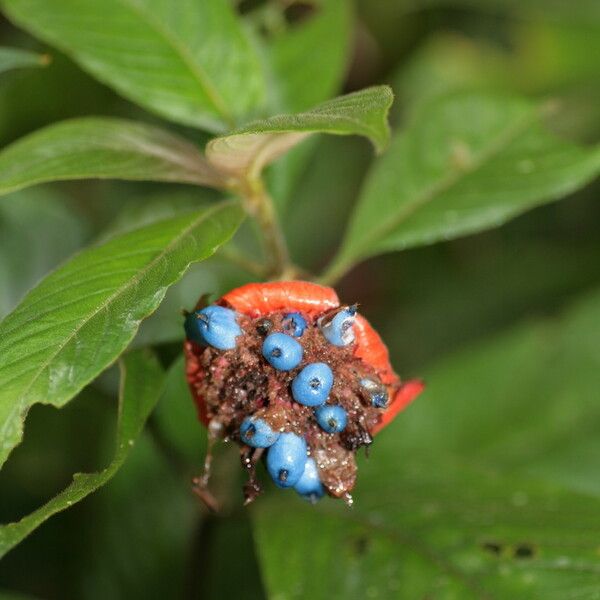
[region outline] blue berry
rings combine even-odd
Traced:
[[[333,385],[333,373],[330,367],[324,363],[311,363],[302,369],[292,382],[292,393],[293,397],[297,402],[306,406],[318,406],[325,403]]]
[[[266,360],[275,368],[279,370],[289,370],[298,366],[302,359],[303,349],[300,343],[288,335],[281,333],[272,333],[265,338],[262,348],[262,353]]]
[[[227,308],[215,305],[210,305],[201,310],[187,315],[184,326],[188,339],[200,344],[212,346],[220,350],[226,350],[235,348],[236,344],[236,337],[241,335],[242,331],[236,320],[236,312]]]
[[[243,443],[256,448],[266,448],[271,446],[279,438],[279,433],[273,430],[266,421],[257,417],[251,416],[244,419],[240,427],[240,436]]]
[[[318,469],[315,460],[312,458],[307,458],[303,474],[295,485],[294,488],[296,492],[308,500],[314,503],[324,495],[324,489],[319,477]]]
[[[283,488],[293,487],[300,479],[304,471],[307,458],[307,446],[304,439],[293,433],[282,433],[277,440],[269,449],[267,453],[266,462],[267,469],[271,477],[277,486]]]
[[[307,326],[306,320],[304,318],[301,314],[297,312],[285,314],[283,321],[283,327],[286,332],[295,337],[301,337],[303,334]]]
[[[328,433],[339,433],[345,429],[347,422],[347,414],[344,408],[338,405],[323,405],[315,410],[315,415],[318,423],[321,428]]]
[[[360,382],[361,386],[367,391],[372,405],[377,408],[383,408],[387,407],[389,399],[388,391],[382,384],[367,378],[363,378]]]
[[[355,338],[353,327],[357,310],[356,305],[339,310],[332,318],[327,317],[319,321],[319,326],[324,337],[333,345],[341,347],[351,344]]]

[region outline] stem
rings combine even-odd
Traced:
[[[265,253],[269,263],[268,275],[274,279],[279,279],[294,276],[298,270],[291,264],[285,239],[276,215],[272,199],[268,193],[261,179],[245,180],[237,191],[243,199],[246,212],[254,218],[262,234]]]

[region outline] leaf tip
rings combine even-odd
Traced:
[[[388,85],[380,85],[373,88],[379,95],[380,99],[380,106],[382,110],[382,126],[380,134],[375,138],[372,139],[373,144],[376,155],[381,155],[388,148],[391,138],[391,128],[389,122],[389,113],[395,98],[392,88]]]

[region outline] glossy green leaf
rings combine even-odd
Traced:
[[[371,172],[349,226],[342,248],[324,279],[334,280],[358,260],[374,255],[454,238],[498,226],[519,214],[538,205],[561,198],[591,180],[600,170],[600,148],[584,148],[558,138],[547,132],[540,122],[544,108],[514,97],[470,93],[458,93],[436,99],[422,108],[407,128],[395,138],[390,149]]]
[[[71,484],[46,504],[17,522],[0,526],[0,558],[53,515],[67,509],[104,485],[110,480],[123,464],[160,396],[164,381],[164,374],[156,358],[146,351],[136,351],[125,356],[121,365],[121,388],[119,402],[119,411],[115,453],[113,459],[107,468],[97,473],[80,473],[75,475]]]
[[[596,432],[600,423],[600,411],[595,401],[600,360],[597,348],[597,333],[600,322],[600,292],[588,296],[562,316],[528,324],[452,356],[426,375],[428,387],[424,395],[375,439],[368,460],[361,459],[353,509],[326,499],[313,507],[279,490],[255,505],[256,536],[265,582],[271,597],[358,598],[540,598],[561,600],[575,591],[583,597],[598,598],[598,537],[600,533],[600,504],[597,469],[600,453]]]
[[[3,358],[0,367],[0,462],[4,462],[10,451],[21,439],[24,419],[29,408],[38,402],[61,406],[116,359],[135,335],[140,322],[157,308],[170,285],[179,280],[191,263],[207,258],[232,236],[242,220],[243,212],[237,203],[223,203],[211,209],[194,212],[150,225],[114,238],[103,244],[86,250],[42,281],[0,325],[0,354]]]
[[[26,50],[16,48],[4,47],[0,47],[0,73],[14,69],[21,68],[46,66],[50,61],[50,57],[47,55],[42,55]]]
[[[387,118],[388,112],[393,100],[391,89],[386,86],[376,86],[346,95],[323,103],[306,112],[290,115],[280,115],[251,123],[224,136],[212,140],[207,146],[206,152],[208,160],[218,168],[233,174],[249,173],[255,176],[263,168],[312,134],[317,133],[327,133],[337,135],[361,135],[369,138],[378,152],[382,151],[388,142],[390,133]]]
[[[62,122],[33,133],[7,147],[0,152],[0,194],[48,181],[94,178],[106,178],[179,182],[218,187],[221,181],[219,176],[194,145],[160,128],[126,120],[103,118],[81,118]]]
[[[2,0],[1,6],[14,22],[73,57],[83,68],[127,98],[164,117],[184,124],[220,131],[256,110],[263,100],[264,83],[260,65],[254,49],[227,0],[180,0],[175,4],[166,0],[22,0]]]

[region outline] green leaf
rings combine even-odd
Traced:
[[[327,499],[312,507],[279,491],[255,505],[257,546],[270,597],[419,598],[540,598],[561,600],[570,589],[597,595],[600,504],[597,472],[600,452],[597,436],[600,412],[596,401],[600,356],[597,350],[597,333],[600,320],[600,290],[585,297],[562,316],[526,324],[450,357],[429,373],[426,393],[374,441],[368,461],[361,459],[353,509]]]
[[[595,598],[599,574],[597,551],[600,528],[600,503],[595,499],[509,476],[502,477],[490,470],[482,470],[441,458],[426,460],[409,455],[389,454],[383,457],[374,447],[370,461],[363,465],[353,509],[326,500],[313,507],[280,491],[270,499],[261,499],[255,506],[255,535],[265,583],[269,597],[290,600],[310,597],[316,600],[337,597],[349,599],[380,598],[407,599],[424,598],[473,600],[505,598],[543,598],[547,600],[562,600],[575,590],[582,592],[582,597]]]
[[[312,134],[317,133],[327,133],[337,135],[362,135],[369,138],[378,152],[383,150],[389,139],[389,127],[387,121],[387,115],[393,100],[391,89],[387,86],[376,86],[330,100],[306,112],[290,115],[280,115],[260,121],[253,122],[225,136],[214,139],[207,146],[206,154],[209,161],[219,169],[237,175],[249,173],[254,177],[267,165]]]
[[[267,46],[270,63],[275,75],[275,84],[278,96],[277,101],[288,110],[301,111],[326,100],[338,92],[347,67],[352,25],[352,12],[350,4],[347,0],[328,0],[315,6],[314,14],[296,24],[289,25],[282,31],[275,33]]]
[[[0,154],[0,194],[48,181],[94,178],[107,178],[179,182],[218,187],[221,181],[219,176],[194,145],[160,128],[126,120],[105,118],[81,118],[62,122],[33,133],[5,148]]]
[[[232,236],[242,220],[243,212],[237,203],[223,203],[212,209],[193,212],[130,232],[84,251],[42,281],[0,325],[0,441],[0,465],[22,437],[23,421],[29,408],[36,402],[62,406],[117,358],[134,336],[141,320],[153,313],[162,300],[169,286],[181,278],[191,263],[207,258]]]
[[[0,526],[0,558],[53,515],[67,509],[107,483],[124,463],[130,451],[141,432],[148,417],[160,396],[164,381],[164,374],[156,358],[146,351],[136,351],[125,356],[121,366],[121,386],[119,402],[119,411],[115,453],[112,462],[103,471],[96,473],[80,473],[75,475],[71,484],[46,504],[17,522]]]
[[[55,0],[2,0],[2,6],[10,18],[33,34],[64,51],[94,76],[127,98],[164,117],[185,124],[220,131],[256,110],[261,105],[264,95],[264,80],[256,53],[227,0],[179,0],[176,4],[163,0]]]
[[[538,205],[561,198],[591,180],[600,171],[600,148],[583,148],[553,136],[545,130],[540,121],[545,108],[514,97],[472,93],[459,93],[439,98],[424,106],[404,132],[396,137],[389,151],[375,166],[369,176],[340,251],[324,278],[332,281],[357,261],[373,255],[454,238],[498,226],[519,214]]]
[[[33,67],[39,67],[48,65],[50,61],[50,57],[47,55],[42,55],[26,50],[16,48],[4,47],[0,47],[0,73],[18,68]]]

